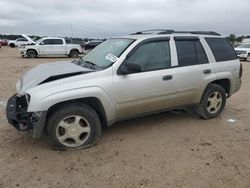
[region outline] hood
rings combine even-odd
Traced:
[[[42,64],[38,65],[35,67],[24,73],[24,74],[21,79],[22,80],[19,80],[16,86],[17,92],[20,95],[24,94],[24,91],[31,88],[35,87],[37,85],[48,82],[76,75],[90,72],[94,71],[77,65],[72,63],[69,61],[65,61],[63,62],[58,62]]]
[[[35,44],[37,43],[28,36],[24,34],[22,34],[23,37],[27,39],[29,43],[31,43]]]

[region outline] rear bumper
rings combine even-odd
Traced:
[[[26,131],[32,129],[33,129],[33,138],[38,138],[42,136],[44,129],[46,121],[46,112],[36,112],[38,113],[32,112],[27,112],[27,108],[28,106],[26,101],[25,96],[20,97],[16,95],[12,95],[14,96],[10,97],[7,103],[6,110],[6,117],[9,123],[10,124],[15,128],[20,131]]]

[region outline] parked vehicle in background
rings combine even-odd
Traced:
[[[0,42],[1,46],[8,46],[8,40],[2,39],[0,39]]]
[[[34,41],[31,41],[26,38],[19,38],[15,40],[10,40],[8,44],[11,48],[19,47],[24,46],[30,44],[34,43],[32,42]]]
[[[22,56],[22,57],[35,58],[38,56],[48,56],[63,55],[71,57],[79,57],[77,56],[83,52],[83,51],[80,45],[78,44],[67,44],[65,39],[64,38],[54,37],[44,37],[46,38],[42,38],[35,42],[34,40],[32,45],[27,45],[23,47],[20,47],[19,50]],[[27,38],[28,40],[28,36],[24,36]]]
[[[86,42],[84,45],[84,50],[91,50],[103,42],[103,40],[93,40]]]
[[[34,139],[45,133],[53,145],[61,149],[84,148],[95,145],[100,138],[102,126],[109,126],[119,121],[135,117],[142,116],[172,109],[187,107],[193,108],[201,118],[210,119],[219,116],[225,107],[226,100],[239,90],[241,86],[242,66],[237,57],[233,48],[227,40],[214,32],[180,32],[169,30],[162,30],[158,33],[150,33],[150,31],[140,32],[127,36],[108,39],[99,45],[82,58],[71,62],[58,62],[39,65],[25,73],[16,85],[17,92],[8,101],[6,109],[7,120],[17,129],[23,131],[32,129]]]
[[[250,43],[250,38],[243,38],[242,41],[242,43]]]
[[[249,61],[250,63],[250,43],[244,43],[242,44],[236,48],[235,49],[237,55],[240,59]]]

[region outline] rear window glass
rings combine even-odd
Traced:
[[[205,38],[209,46],[212,51],[217,62],[224,61],[233,60],[237,59],[236,53],[231,45],[226,39],[222,38]]]

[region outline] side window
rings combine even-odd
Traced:
[[[126,63],[132,63],[140,65],[142,72],[157,70],[164,69],[171,67],[170,49],[169,42],[170,41],[154,41],[156,42],[152,42],[146,43],[140,46],[132,55],[127,61]]]
[[[28,41],[28,40],[24,38],[21,38],[16,41],[20,41],[25,42],[23,41]]]
[[[197,58],[197,64],[205,64],[209,62],[205,51],[201,43],[199,42],[201,41],[196,40],[198,41],[194,41],[196,50]]]
[[[176,43],[177,52],[178,56],[178,62],[179,66],[186,66],[202,64],[208,63],[208,59],[203,47],[202,46],[199,40],[177,40]]]
[[[213,53],[215,58],[217,62],[224,61],[233,60],[237,59],[236,53],[231,45],[226,39],[222,38],[205,38],[205,39]]]
[[[62,45],[63,43],[62,39],[53,39],[53,44],[56,45]]]
[[[53,44],[53,41],[50,39],[46,39],[42,41],[44,45],[49,45]]]

